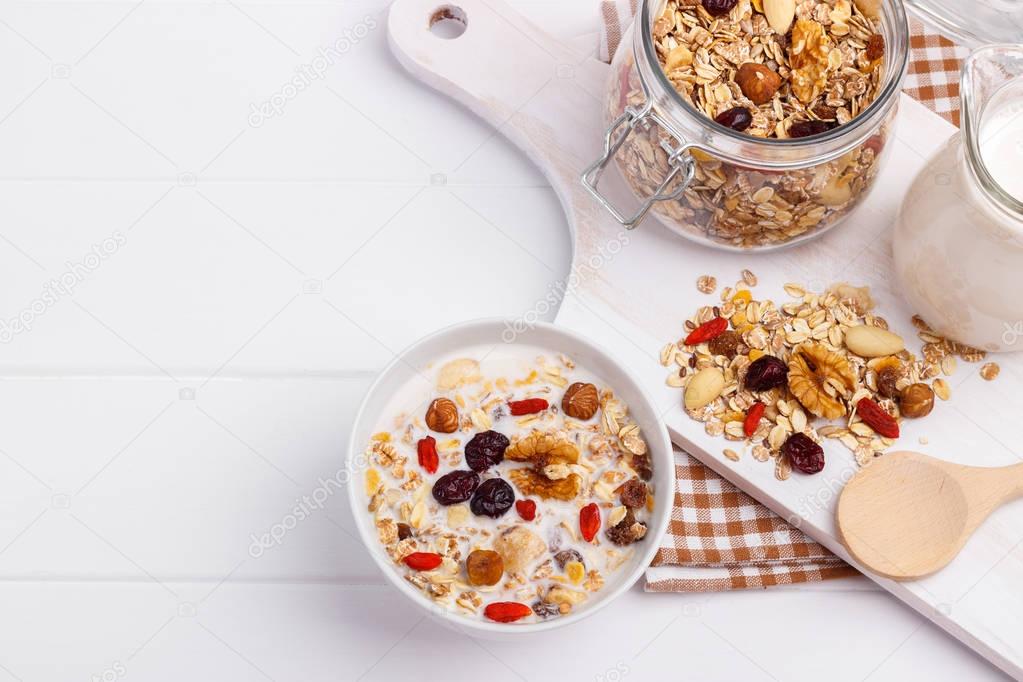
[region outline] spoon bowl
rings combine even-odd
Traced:
[[[914,452],[890,452],[862,469],[847,483],[838,501],[836,520],[841,540],[856,561],[878,574],[897,580],[911,580],[931,574],[948,564],[958,553],[975,530],[995,508],[1023,493],[1023,464],[996,468],[971,467],[946,462]]]

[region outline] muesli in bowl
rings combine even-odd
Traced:
[[[888,148],[908,52],[908,27],[900,0],[647,0],[614,57],[605,106],[609,129],[605,156],[584,173],[584,182],[625,225],[634,226],[651,207],[669,229],[704,244],[729,249],[766,249],[795,244],[834,226],[853,211],[875,181]],[[595,187],[601,171],[612,157],[642,206],[630,217],[611,206]]]
[[[593,348],[582,349],[584,358],[567,354],[580,349],[574,341],[570,347],[497,342],[460,345],[420,369],[404,383],[390,386],[373,401],[383,406],[371,422],[360,414],[362,441],[351,444],[357,459],[353,507],[366,541],[387,575],[438,610],[459,620],[494,625],[548,624],[585,612],[631,584],[651,558],[670,509],[671,468],[666,433],[643,398],[640,424],[616,385],[590,364]],[[638,397],[638,387],[630,384],[625,392]],[[548,327],[546,335],[568,333]]]

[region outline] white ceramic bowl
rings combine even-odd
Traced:
[[[354,422],[349,443],[347,466],[349,472],[348,495],[361,539],[387,579],[412,601],[443,623],[468,634],[493,638],[549,630],[569,625],[595,613],[631,587],[641,576],[652,560],[668,524],[674,496],[674,462],[668,433],[648,395],[614,358],[591,341],[575,333],[550,324],[538,323],[523,333],[515,333],[512,324],[501,319],[482,319],[452,326],[428,336],[407,349],[386,367],[368,391]],[[463,348],[510,343],[527,345],[570,356],[579,366],[601,377],[628,406],[630,414],[642,430],[652,462],[655,504],[644,540],[634,546],[637,551],[584,606],[566,616],[536,622],[504,624],[470,618],[437,606],[407,582],[397,570],[379,542],[367,505],[362,473],[365,467],[362,456],[384,410],[396,392],[424,373],[432,363]]]

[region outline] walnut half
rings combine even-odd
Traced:
[[[582,485],[581,477],[573,472],[562,479],[552,480],[532,469],[522,468],[509,471],[508,475],[514,485],[526,496],[534,495],[546,499],[556,499],[566,501],[574,499],[580,492]]]
[[[578,474],[570,473],[569,465],[577,464],[579,457],[579,450],[573,443],[553,433],[534,431],[506,448],[505,458],[512,461],[529,462],[533,464],[533,468],[516,469],[509,472],[509,478],[524,495],[535,495],[545,499],[571,500],[579,494],[582,486],[582,479]]]
[[[828,350],[820,344],[811,343],[798,346],[793,352],[789,361],[788,383],[790,390],[803,406],[814,415],[830,419],[841,418],[846,412],[846,407],[841,399],[846,398],[854,391],[857,382],[855,374],[847,359],[839,354]]]

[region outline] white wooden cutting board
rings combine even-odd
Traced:
[[[694,285],[699,274],[715,275],[723,285],[731,285],[747,267],[759,277],[758,295],[783,300],[782,284],[791,280],[819,290],[836,281],[870,285],[881,310],[893,327],[907,338],[916,338],[891,271],[891,228],[901,196],[924,161],[955,129],[909,97],[902,97],[895,151],[871,195],[844,226],[805,246],[767,255],[725,254],[678,239],[651,218],[634,231],[626,232],[581,188],[579,173],[600,154],[605,125],[600,114],[609,67],[550,36],[498,0],[465,0],[458,3],[467,20],[466,32],[455,39],[442,39],[429,31],[429,20],[440,5],[434,0],[398,0],[391,8],[388,25],[392,49],[403,65],[424,82],[464,104],[519,146],[544,172],[559,195],[573,233],[574,253],[570,292],[562,299],[557,322],[587,334],[610,349],[643,380],[659,402],[674,441],[840,555],[848,558],[835,536],[833,513],[837,493],[856,469],[850,452],[832,442],[826,448],[829,463],[821,474],[776,481],[771,464],[757,462],[747,455],[736,464],[721,456],[725,441],[707,436],[700,425],[686,418],[680,406],[680,392],[664,385],[667,370],[658,363],[659,348],[682,335],[682,322],[699,306],[718,300],[698,293]],[[1023,537],[1023,503],[1015,503],[995,513],[948,568],[926,580],[899,584],[876,577],[877,583],[1017,678],[1023,676],[1023,551],[1016,549]],[[1015,441],[1023,406],[1019,380],[1023,374],[1023,358],[1016,354],[996,357],[1003,370],[995,383],[979,378],[977,365],[962,364],[952,379],[953,399],[938,405],[928,419],[904,423],[901,445],[947,459],[981,465],[1004,465],[1018,460]],[[627,196],[619,179],[609,172],[606,182],[619,200]],[[538,313],[551,302],[537,301]]]

